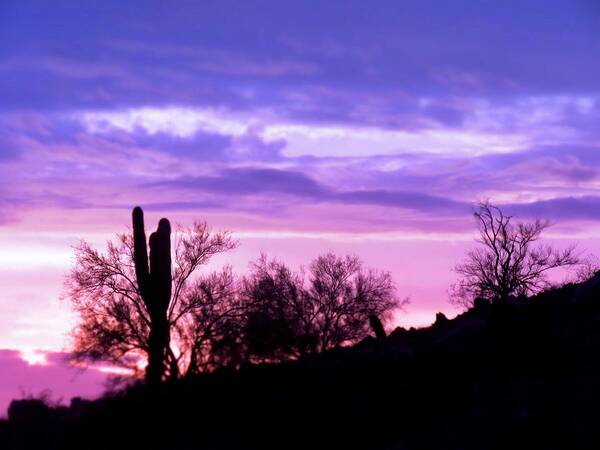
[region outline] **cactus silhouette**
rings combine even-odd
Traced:
[[[165,368],[165,360],[170,338],[169,323],[167,312],[171,297],[172,282],[171,265],[170,223],[165,217],[160,220],[156,231],[150,235],[149,244],[150,251],[149,258],[144,225],[143,210],[139,207],[135,207],[132,214],[134,245],[134,259],[135,271],[139,290],[150,317],[150,330],[148,340],[148,363],[145,374],[146,384],[154,386],[160,384]]]
[[[375,314],[371,314],[370,316],[369,314],[369,323],[375,335],[378,340],[382,340],[386,338],[386,334],[383,325],[381,321]]]

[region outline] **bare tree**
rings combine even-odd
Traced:
[[[152,360],[153,350],[151,337],[157,326],[153,303],[148,301],[148,297],[153,299],[158,289],[151,282],[145,285],[139,281],[148,272],[158,271],[152,264],[153,236],[150,240],[151,260],[150,267],[136,267],[135,257],[146,252],[145,239],[134,242],[133,235],[119,234],[116,242],[108,242],[106,252],[101,253],[86,242],[81,242],[75,249],[76,263],[66,280],[67,294],[75,311],[80,319],[73,333],[75,358],[81,362],[104,360],[140,373],[142,362]],[[192,347],[181,344],[183,323],[196,313],[200,305],[197,293],[200,285],[192,282],[193,275],[215,255],[234,248],[238,244],[228,232],[211,232],[206,223],[197,221],[191,228],[180,228],[175,236],[174,255],[174,267],[171,271],[170,256],[162,258],[170,264],[159,273],[165,273],[169,280],[168,293],[164,310],[164,322],[159,329],[166,328],[167,337],[160,336],[158,361],[156,371],[159,380],[166,376],[175,378],[180,375],[182,363],[192,360],[189,354],[181,353]],[[205,278],[204,283],[216,282],[218,278]],[[134,226],[136,217],[137,207],[134,211]]]
[[[389,272],[382,272],[364,268],[359,258],[355,256],[338,257],[331,252],[314,259],[309,268],[310,278],[307,294],[310,300],[315,331],[318,337],[317,350],[322,351],[359,340],[368,335],[370,328],[369,316],[373,315],[386,322],[394,310],[405,305],[408,301],[398,299],[395,294],[395,288]]]
[[[394,310],[406,304],[407,300],[399,301],[395,294],[395,288],[389,273],[363,268],[361,261],[355,256],[338,257],[331,252],[314,259],[308,269],[308,278],[302,273],[294,273],[281,262],[268,260],[264,255],[254,264],[250,276],[244,280],[244,295],[251,304],[245,329],[245,340],[248,344],[250,354],[270,360],[279,360],[307,353],[324,351],[346,344],[351,344],[367,336],[370,331],[370,316],[376,316],[387,322]]]
[[[501,301],[513,296],[525,296],[534,294],[551,286],[548,276],[552,269],[577,265],[580,262],[573,245],[561,251],[549,245],[536,244],[544,230],[551,226],[548,221],[537,220],[526,223],[514,223],[511,216],[505,214],[497,207],[487,202],[482,202],[474,214],[480,234],[478,241],[483,246],[469,252],[465,260],[454,267],[461,278],[451,289],[451,302],[467,307],[472,306],[474,299],[479,297],[494,301]]]
[[[215,272],[196,281],[182,301],[181,318],[175,322],[174,326],[179,338],[181,355],[184,363],[179,365],[185,367],[182,371],[189,376],[197,373],[210,371],[220,367],[229,366],[238,367],[245,359],[245,355],[242,351],[241,334],[241,328],[247,307],[238,294],[238,281],[232,272],[231,267],[227,266],[220,272]]]
[[[304,288],[304,281],[302,274],[294,273],[282,262],[275,260],[270,260],[264,255],[250,265],[250,273],[242,279],[241,295],[247,307],[243,331],[243,343],[249,358],[255,361],[279,361],[298,356],[308,350],[308,342],[312,340],[311,318],[308,301]]]
[[[582,256],[573,277],[570,281],[573,283],[581,283],[587,281],[596,276],[600,273],[600,258],[593,254],[587,254],[589,255]]]

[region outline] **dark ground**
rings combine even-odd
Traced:
[[[14,406],[10,421],[0,423],[0,449],[125,449],[148,448],[181,449],[444,449],[570,449],[597,448],[600,444],[600,276],[583,284],[567,286],[532,298],[491,305],[481,304],[451,321],[441,316],[433,327],[417,330],[396,329],[383,341],[368,339],[355,346],[285,364],[246,367],[237,372],[225,371],[170,385],[153,394],[140,387],[93,402],[74,401],[71,407],[51,409],[22,404],[23,412]]]

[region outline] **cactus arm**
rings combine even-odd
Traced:
[[[148,264],[148,255],[144,225],[143,210],[138,206],[133,209],[132,215],[134,247],[133,256],[137,281],[141,295],[145,302],[147,302],[150,285],[150,274]]]

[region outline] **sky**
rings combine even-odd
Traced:
[[[451,269],[475,243],[474,203],[488,199],[522,220],[541,216],[554,222],[546,237],[558,247],[575,242],[582,251],[600,252],[600,4],[595,0],[489,0],[291,1],[52,1],[6,0],[0,2],[0,349],[0,416],[11,398],[52,389],[56,398],[99,393],[104,375],[96,370],[72,372],[63,362],[69,349],[69,332],[76,320],[64,295],[64,278],[73,263],[73,246],[83,239],[100,248],[118,232],[127,232],[133,205],[145,207],[148,229],[163,216],[184,225],[203,219],[216,229],[230,229],[240,241],[240,248],[215,260],[213,266],[229,263],[241,274],[262,251],[298,267],[324,251],[358,254],[368,266],[392,272],[399,294],[412,302],[395,322],[404,326],[431,324],[438,310],[452,316],[458,312],[448,301],[447,289],[457,276]]]

